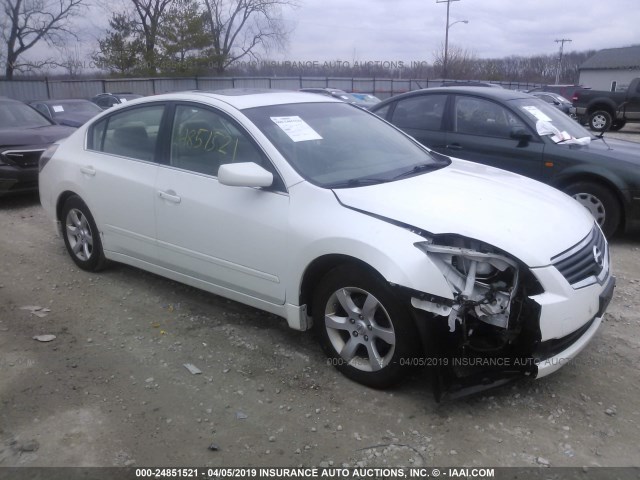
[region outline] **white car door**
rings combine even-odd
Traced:
[[[255,162],[274,171],[266,157],[241,129],[225,115],[211,109],[186,104],[176,106],[171,136],[171,146],[167,165],[160,165],[156,185],[156,202],[157,236],[161,266],[219,287],[273,303],[284,304],[285,288],[281,279],[286,267],[289,197],[283,188],[263,189],[220,185],[216,177],[220,164],[236,162]]]
[[[154,263],[157,259],[155,207],[155,184],[158,167],[156,162],[157,138],[165,106],[161,104],[152,104],[129,109],[106,117],[89,129],[88,148],[83,158],[79,173],[83,187],[83,196],[102,232],[104,250]]]

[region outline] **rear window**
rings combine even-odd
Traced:
[[[154,160],[157,141],[160,125],[164,110],[164,105],[154,105],[128,109],[114,114],[102,119],[91,127],[89,134],[88,149],[148,161]]]

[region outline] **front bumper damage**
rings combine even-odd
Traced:
[[[417,294],[411,295],[411,304],[416,312],[424,346],[430,360],[424,363],[433,367],[434,393],[438,401],[444,398],[458,398],[483,391],[524,377],[541,378],[572,362],[597,332],[615,287],[615,277],[610,274],[608,246],[599,228],[595,226],[591,233],[571,249],[551,259],[551,266],[528,268],[507,255],[479,242],[446,239],[446,246],[436,240],[419,245],[441,270],[452,289],[453,300]]]
[[[561,338],[548,340],[539,344],[536,350],[534,359],[537,367],[536,378],[541,378],[554,372],[563,366],[570,363],[584,348],[591,340],[602,323],[605,312],[613,296],[616,280],[615,276],[609,276],[606,284],[598,296],[598,311],[595,317],[578,329]]]

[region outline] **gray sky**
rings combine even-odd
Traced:
[[[565,44],[565,52],[628,46],[640,43],[640,0],[457,0],[451,2],[449,24],[466,19],[468,23],[457,23],[450,28],[449,44],[469,50],[480,58],[499,58],[513,55],[558,54],[559,47],[554,39],[567,38],[573,42]],[[299,0],[300,8],[284,10],[284,17],[293,31],[285,52],[269,52],[266,58],[271,60],[317,62],[334,61],[353,62],[384,61],[425,61],[432,64],[435,53],[444,43],[446,19],[446,4],[429,0]],[[97,39],[104,35],[110,13],[118,5],[129,5],[129,0],[113,0],[100,6],[94,5],[80,17],[75,19],[81,41],[78,45],[74,42],[68,46],[69,50],[78,49],[84,61],[97,45]],[[51,53],[43,42],[27,54],[26,58],[42,58]]]
[[[449,23],[468,19],[468,24],[458,23],[450,27],[449,43],[471,51],[481,58],[498,58],[512,55],[557,54],[559,46],[554,39],[569,38],[573,42],[565,44],[565,51],[578,51],[627,46],[640,43],[640,0],[460,0],[451,2]],[[286,53],[270,54],[271,59],[285,60],[400,61],[426,60],[431,64],[434,52],[444,44],[446,19],[446,3],[437,3],[433,0],[302,0],[300,8],[286,11],[286,17],[295,27]]]

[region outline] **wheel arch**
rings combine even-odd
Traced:
[[[347,265],[354,265],[369,271],[384,281],[386,281],[383,275],[373,267],[364,261],[353,256],[342,254],[326,254],[315,259],[308,265],[304,272],[300,286],[299,297],[299,305],[307,305],[307,314],[312,317],[313,307],[313,297],[314,289],[322,278],[330,271],[338,266]]]
[[[581,172],[574,172],[564,175],[553,182],[552,186],[562,191],[570,185],[579,182],[591,182],[602,186],[608,189],[612,193],[619,203],[621,211],[621,215],[619,228],[623,231],[626,227],[626,221],[627,207],[629,199],[623,195],[624,185],[621,185],[620,182],[596,172],[585,171]]]
[[[56,204],[55,208],[56,214],[56,218],[58,221],[62,221],[62,211],[65,203],[69,198],[73,196],[77,196],[81,198],[78,194],[70,190],[66,190],[59,195]]]
[[[373,275],[378,277],[380,281],[388,283],[392,288],[394,294],[398,296],[400,301],[406,300],[406,305],[411,313],[410,317],[415,327],[419,333],[419,347],[423,352],[428,350],[427,340],[428,336],[427,330],[430,328],[425,318],[430,315],[423,311],[413,309],[410,304],[410,296],[422,293],[409,288],[389,282],[380,271],[361,259],[349,255],[341,254],[327,254],[317,258],[310,263],[304,273],[299,294],[299,305],[306,305],[306,313],[308,317],[313,317],[313,300],[315,288],[324,276],[328,274],[332,269],[345,265],[350,265],[364,269],[368,271]]]
[[[587,114],[590,115],[597,111],[601,110],[605,111],[611,115],[614,120],[616,116],[616,105],[611,101],[602,99],[598,99],[591,104],[587,108]]]

